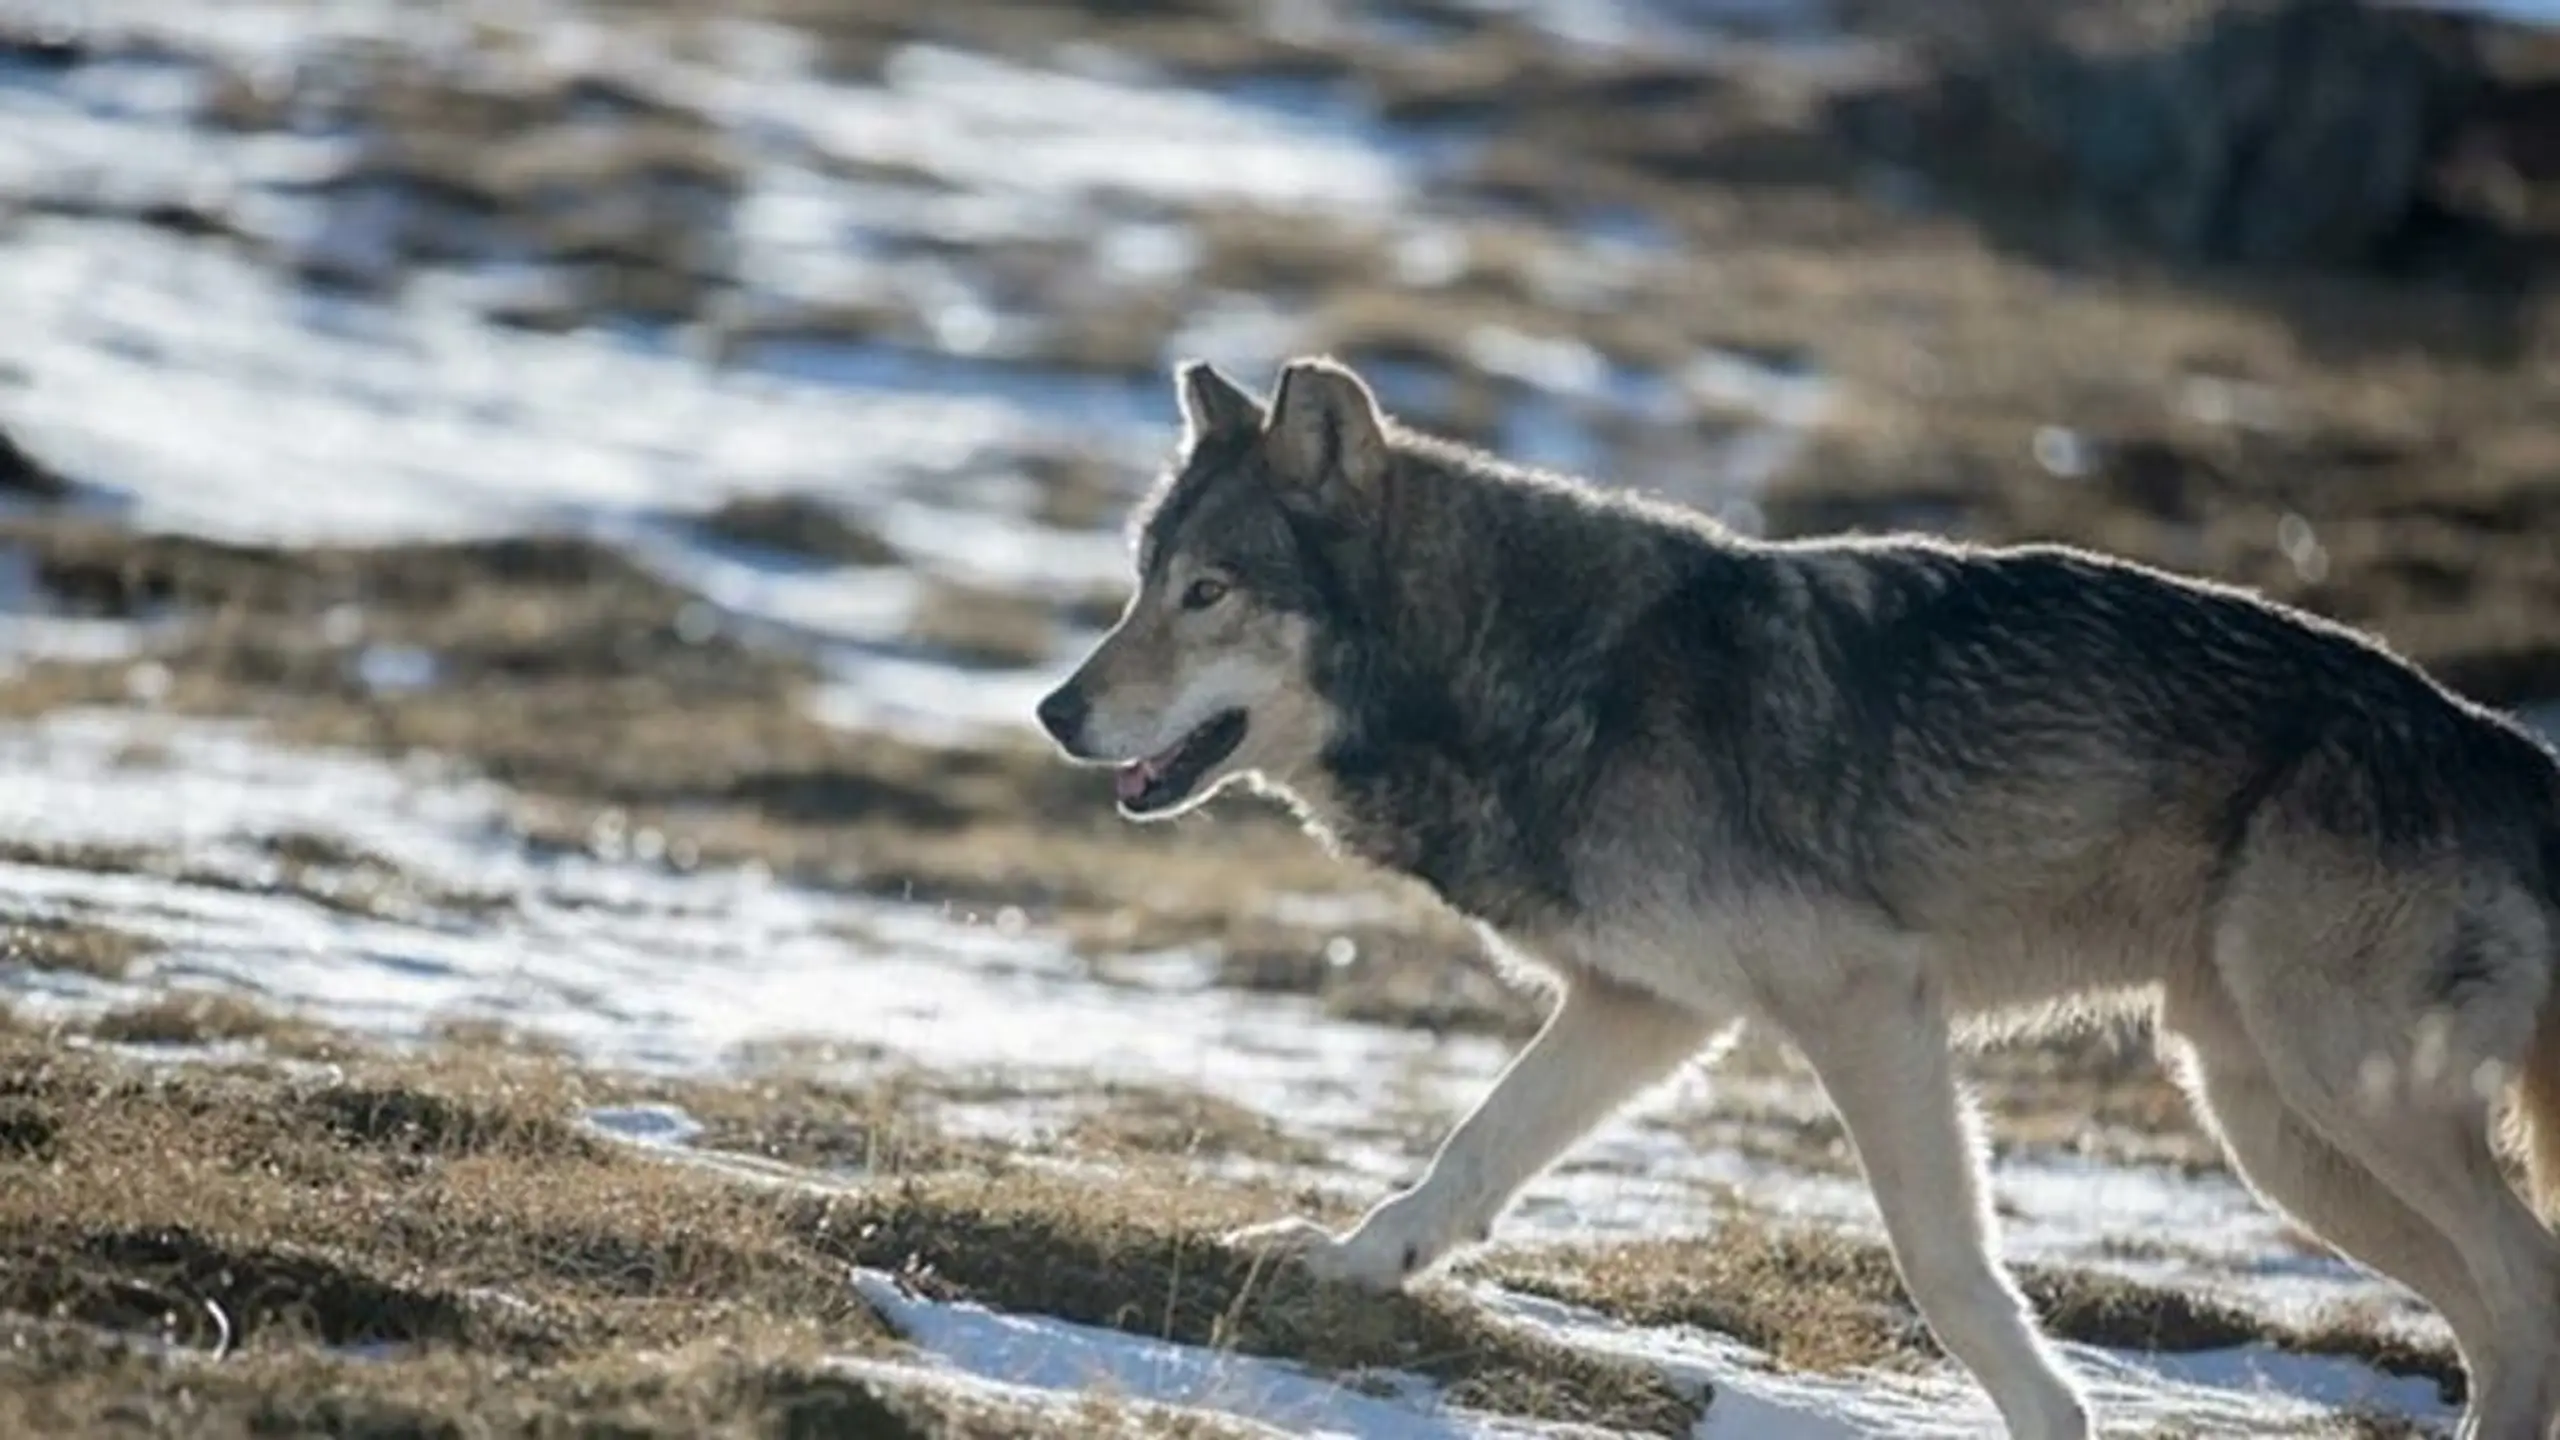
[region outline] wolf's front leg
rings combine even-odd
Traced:
[[[2027,1302],[1999,1262],[1978,1134],[1952,1068],[1949,1021],[1939,996],[1926,980],[1900,967],[1878,967],[1812,1000],[1783,1008],[1776,1017],[1808,1060],[1841,1120],[1881,1215],[1904,1286],[1941,1344],[1977,1379],[2000,1411],[2012,1440],[2087,1440],[2093,1432],[2087,1406],[2039,1330]]]
[[[1351,1231],[1339,1237],[1304,1219],[1283,1220],[1234,1232],[1229,1242],[1270,1253],[1295,1255],[1319,1276],[1385,1289],[1429,1267],[1455,1248],[1485,1238],[1493,1221],[1527,1183],[1638,1092],[1663,1079],[1704,1046],[1717,1024],[1713,1019],[1631,987],[1588,975],[1577,975],[1546,1024],[1504,1071],[1479,1105],[1448,1135],[1418,1183],[1376,1204]]]

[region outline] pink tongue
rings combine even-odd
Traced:
[[[1152,760],[1143,760],[1122,766],[1114,774],[1115,794],[1120,801],[1134,801],[1143,794],[1156,774],[1156,766]]]

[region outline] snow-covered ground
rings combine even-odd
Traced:
[[[1373,212],[1418,270],[1447,242],[1409,180],[1435,153],[1347,111],[1176,87],[1098,64],[1074,74],[923,46],[898,53],[877,86],[822,81],[787,36],[738,23],[717,58],[681,57],[558,11],[522,7],[477,18],[539,42],[507,63],[599,69],[710,115],[747,159],[734,225],[745,315],[869,295],[921,306],[940,352],[809,341],[707,363],[698,334],[613,327],[543,335],[490,322],[491,293],[546,282],[494,254],[369,298],[314,292],[269,259],[90,214],[20,216],[0,237],[0,420],[135,525],[288,542],[577,530],[609,540],[727,616],[824,660],[835,721],[949,735],[1019,726],[1053,667],[961,671],[898,647],[919,575],[940,573],[1060,596],[1116,578],[1125,558],[1116,530],[1056,528],[987,475],[1042,446],[1102,452],[1139,484],[1169,433],[1161,387],[1013,362],[1029,318],[888,240],[1082,236],[1097,277],[1192,267],[1198,240],[1159,209],[1204,198]],[[1003,914],[968,918],[679,863],[645,834],[600,855],[535,850],[510,829],[500,788],[446,767],[277,748],[245,728],[119,712],[62,713],[0,731],[0,835],[133,846],[180,859],[191,876],[0,864],[0,883],[22,913],[107,916],[166,945],[122,980],[0,968],[11,1000],[39,1012],[95,1010],[172,987],[216,986],[393,1039],[475,1015],[549,1034],[600,1064],[709,1071],[759,1042],[828,1040],[880,1067],[1002,1080],[952,1121],[996,1133],[1055,1123],[1095,1076],[1177,1082],[1247,1105],[1330,1150],[1312,1179],[1367,1196],[1411,1173],[1412,1157],[1373,1137],[1397,1131],[1383,1096],[1451,1115],[1479,1094],[1506,1056],[1500,1043],[1343,1022],[1302,1000],[1235,993],[1179,954],[1102,982],[1065,942]],[[330,35],[459,44],[461,21],[400,4],[11,6],[74,26],[131,25],[184,43],[62,73],[0,60],[0,189],[117,211],[212,196],[269,252],[371,266],[382,217],[316,198],[310,182],[358,154],[355,134],[223,135],[198,123],[206,54],[271,72],[310,62]],[[909,1298],[869,1273],[856,1282],[927,1354],[904,1378],[1070,1391],[1094,1384],[1308,1434],[1518,1434],[1518,1423],[1442,1410],[1419,1387],[1379,1398],[1259,1361]],[[2344,1299],[2407,1306],[2338,1263],[2303,1257],[2233,1182],[2045,1156],[1999,1171],[2011,1253],[2207,1287],[2285,1314]],[[1628,375],[1570,339],[1487,330],[1476,348],[1530,391],[1505,437],[1519,453],[1568,463],[1588,454],[1594,420],[1755,411],[1692,498],[1747,517],[1751,486],[1827,403],[1822,382],[1710,352],[1664,374]],[[1874,1228],[1861,1186],[1683,1142],[1673,1121],[1720,1092],[1702,1075],[1604,1134],[1523,1200],[1505,1239],[1696,1230],[1727,1192],[1773,1214]],[[1717,1336],[1633,1328],[1489,1289],[1484,1303],[1578,1345],[1642,1355],[1718,1386],[1707,1437],[1982,1434],[1989,1412],[1957,1377],[1786,1376]],[[2126,1420],[2265,1434],[2350,1403],[2445,1420],[2432,1387],[2339,1362],[2249,1352],[2153,1357],[2080,1353]],[[669,521],[744,492],[816,495],[872,520],[915,564],[861,579],[786,571]],[[276,864],[262,839],[327,835],[485,907],[365,916],[204,878],[260,879]],[[1259,380],[1296,342],[1291,316],[1248,296],[1222,296],[1163,338],[1164,359],[1203,352]],[[147,627],[48,617],[0,562],[0,661],[145,654]],[[1556,33],[1591,44],[1644,44],[1671,6],[1540,0]],[[1584,280],[1650,261],[1641,246],[1594,234]],[[2180,1240],[2171,1259],[2126,1260],[2109,1241],[2123,1235]],[[908,166],[931,184],[848,177]]]

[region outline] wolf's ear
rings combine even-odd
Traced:
[[[1265,421],[1261,404],[1204,360],[1190,360],[1176,368],[1176,387],[1186,427],[1186,440],[1193,445],[1210,435],[1257,432]]]
[[[1353,498],[1371,493],[1384,475],[1389,457],[1384,421],[1371,390],[1353,371],[1333,360],[1319,358],[1294,361],[1282,370],[1265,433],[1265,451],[1272,469],[1285,485],[1328,499]]]

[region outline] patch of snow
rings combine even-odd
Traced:
[[[1039,1316],[996,1312],[974,1304],[935,1302],[910,1295],[890,1274],[862,1268],[852,1275],[857,1292],[885,1321],[930,1357],[926,1363],[997,1386],[1012,1394],[1098,1395],[1168,1410],[1207,1412],[1275,1426],[1292,1435],[1390,1440],[1470,1440],[1562,1434],[1558,1428],[1469,1412],[1446,1405],[1430,1382],[1409,1374],[1374,1377],[1391,1394],[1374,1395],[1292,1364]],[[879,1373],[913,1376],[918,1367],[901,1365]]]
[[[358,680],[370,691],[377,693],[394,693],[433,688],[442,672],[438,656],[429,651],[409,646],[377,644],[363,647],[355,658],[355,670]]]
[[[867,1303],[925,1355],[920,1361],[865,1361],[879,1376],[911,1382],[945,1373],[996,1386],[1014,1398],[1098,1394],[1151,1407],[1213,1412],[1282,1427],[1290,1433],[1371,1437],[1551,1435],[1571,1428],[1475,1414],[1445,1405],[1429,1382],[1413,1375],[1365,1376],[1359,1389],[1293,1365],[1062,1320],[923,1299],[883,1272],[860,1269],[852,1281]],[[1500,1319],[1567,1348],[1649,1366],[1713,1396],[1694,1434],[1702,1440],[1942,1440],[1996,1433],[1999,1418],[1977,1386],[1951,1368],[1918,1374],[1793,1372],[1734,1339],[1688,1327],[1633,1327],[1578,1307],[1478,1284],[1467,1293]],[[2287,1355],[2252,1346],[2175,1355],[2133,1355],[2073,1345],[2065,1353],[2092,1400],[2115,1426],[2178,1433],[2314,1434],[2346,1406],[2384,1410],[2426,1425],[2448,1425],[2455,1415],[2427,1381],[2385,1376],[2349,1359]]]
[[[2288,1418],[2308,1426],[2347,1408],[2401,1415],[2419,1423],[2450,1426],[2458,1419],[2458,1409],[2446,1403],[2434,1381],[2420,1377],[2387,1375],[2348,1357],[2290,1354],[2258,1344],[2180,1353],[2101,1351],[2075,1346],[2074,1354],[2099,1380],[2093,1388],[2102,1399],[2120,1393],[2126,1413],[2158,1414],[2171,1403],[2184,1413],[2161,1416],[2165,1423],[2252,1425]]]
[[[892,1392],[923,1392],[958,1403],[964,1414],[1039,1415],[1058,1424],[1095,1422],[1094,1402],[1102,1401],[1110,1418],[1139,1418],[1159,1423],[1167,1433],[1212,1437],[1278,1437],[1291,1433],[1230,1414],[1211,1415],[1196,1408],[1171,1406],[1137,1397],[1087,1395],[992,1379],[928,1356],[916,1362],[865,1356],[852,1356],[833,1359],[828,1368],[841,1375]]]
[[[632,1144],[650,1147],[682,1147],[702,1132],[703,1125],[680,1107],[661,1104],[592,1107],[580,1117],[585,1124],[613,1138]]]
[[[1699,399],[1792,426],[1810,425],[1822,419],[1832,402],[1832,384],[1816,370],[1805,365],[1755,357],[1736,351],[1707,349],[1694,356],[1678,377],[1681,385]]]
[[[1396,166],[1376,145],[1341,121],[1244,106],[1205,92],[1044,70],[933,45],[909,45],[890,56],[879,88],[828,84],[789,64],[765,70],[739,62],[689,77],[713,112],[730,118],[749,133],[838,161],[919,170],[960,189],[1056,204],[1095,194],[1146,195],[1164,200],[1241,199],[1264,204],[1383,208],[1403,197],[1406,188]]]
[[[1690,1327],[1634,1327],[1579,1307],[1478,1284],[1469,1292],[1490,1309],[1559,1343],[1655,1365],[1676,1378],[1712,1386],[1715,1396],[1697,1433],[1702,1440],[1944,1440],[2000,1433],[1998,1416],[1983,1393],[1962,1374],[1944,1366],[1923,1374],[1813,1373],[1786,1370],[1739,1341]],[[2339,1407],[2368,1406],[2403,1415],[2421,1424],[2448,1425],[2455,1416],[2430,1382],[2386,1376],[2348,1359],[2286,1355],[2254,1346],[2179,1355],[2133,1354],[2067,1344],[2063,1356],[2111,1427],[2133,1433],[2314,1434],[2334,1424]]]
[[[688,510],[736,493],[791,491],[856,500],[881,494],[915,474],[952,473],[984,450],[1038,438],[1043,428],[1002,398],[918,389],[869,394],[750,373],[716,372],[646,344],[506,331],[424,291],[377,304],[319,299],[236,255],[136,228],[34,219],[12,236],[0,291],[0,330],[43,340],[26,359],[34,381],[12,405],[12,424],[25,444],[71,476],[132,496],[137,523],[233,538],[297,542],[504,534],[584,524],[590,515]],[[135,422],[184,413],[186,424]]]

